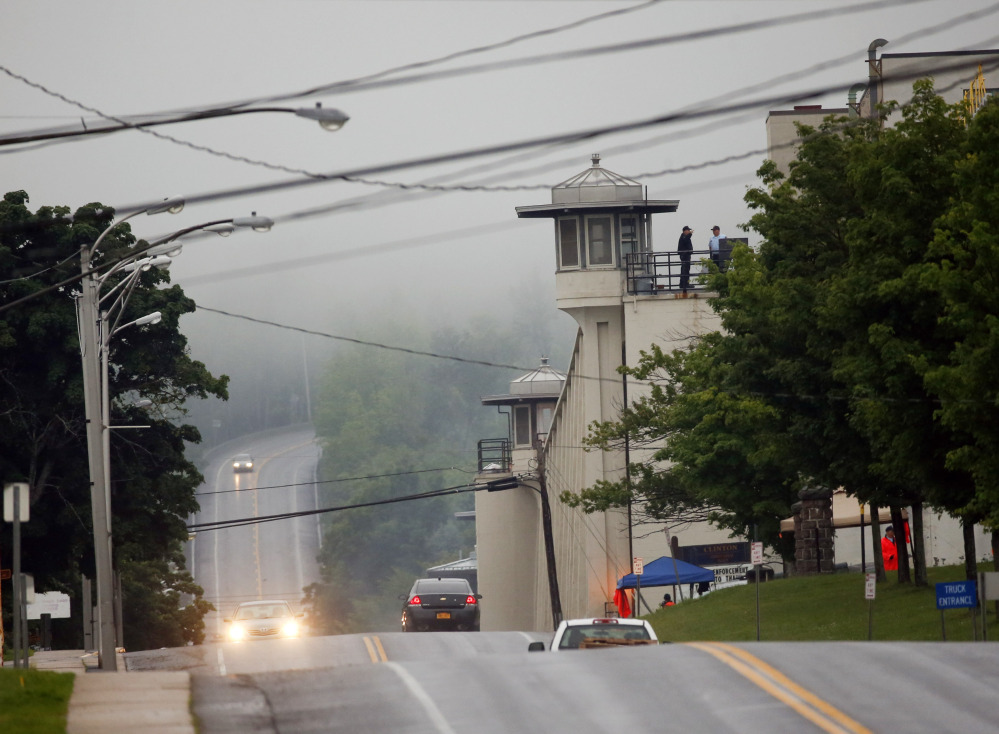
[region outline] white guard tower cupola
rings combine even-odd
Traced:
[[[629,290],[625,277],[629,264],[635,264],[635,254],[652,252],[651,214],[677,211],[678,200],[647,200],[640,183],[600,167],[600,154],[593,154],[590,168],[552,188],[552,204],[516,207],[519,218],[552,218],[555,224],[556,254],[556,283],[558,307],[571,312],[574,307],[620,304],[622,296]]]

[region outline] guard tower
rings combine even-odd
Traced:
[[[542,508],[537,482],[525,481],[505,491],[476,493],[476,534],[479,589],[488,599],[483,606],[481,625],[484,630],[537,630],[547,617],[539,612],[548,593],[543,582],[547,575],[541,524]],[[481,397],[481,404],[495,406],[498,411],[508,416],[508,437],[479,440],[479,481],[487,482],[502,477],[525,476],[536,470],[538,450],[548,433],[565,379],[565,374],[553,369],[543,357],[539,367],[511,381],[508,394]]]
[[[571,313],[573,309],[609,305],[620,306],[622,295],[629,293],[656,293],[669,290],[679,283],[679,259],[664,252],[657,258],[652,245],[651,214],[676,212],[680,203],[676,200],[647,200],[640,183],[602,168],[599,154],[593,154],[591,168],[553,187],[551,204],[516,207],[519,218],[551,218],[555,224],[556,258],[556,291],[558,307]]]
[[[482,402],[511,408],[510,439],[480,441],[478,480],[502,491],[476,492],[476,519],[480,592],[491,600],[483,609],[482,630],[551,629],[558,600],[563,618],[602,616],[612,610],[617,579],[631,571],[633,555],[653,559],[669,553],[664,535],[644,526],[641,539],[632,537],[628,511],[614,509],[586,514],[557,501],[562,492],[577,493],[601,480],[616,481],[624,478],[625,452],[584,451],[583,441],[592,422],[617,420],[622,407],[648,389],[646,385],[624,381],[616,368],[637,363],[641,352],[656,343],[669,352],[719,325],[709,305],[710,294],[695,279],[704,251],[692,251],[689,293],[680,289],[681,263],[672,236],[660,251],[653,247],[651,216],[678,210],[677,200],[648,200],[640,183],[602,168],[598,155],[593,155],[590,168],[553,188],[550,204],[517,207],[518,218],[550,219],[554,222],[557,306],[574,317],[579,327],[567,374],[554,373],[547,365],[512,382],[510,395],[484,398]],[[543,496],[551,497],[550,534],[542,527]],[[657,447],[630,447],[630,461],[638,461]],[[501,486],[506,477],[517,478],[512,488]],[[503,448],[489,455],[489,446]],[[541,438],[540,450],[530,445]]]

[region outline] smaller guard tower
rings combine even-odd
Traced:
[[[565,380],[565,374],[552,368],[547,357],[542,357],[540,367],[510,382],[510,393],[503,395],[486,396],[481,399],[482,405],[495,405],[501,413],[506,412],[509,423],[508,437],[499,439],[485,439],[480,441],[480,471],[512,473],[529,471],[531,460],[535,459],[537,446],[546,437],[552,421],[556,404]]]
[[[477,492],[475,517],[479,590],[489,599],[483,606],[481,625],[484,631],[538,629],[539,599],[548,593],[541,580],[547,578],[543,548],[541,498],[534,482],[524,481],[517,486],[498,492]],[[538,448],[547,435],[566,376],[549,365],[547,358],[542,358],[539,367],[511,381],[509,394],[481,397],[482,405],[492,405],[508,416],[508,437],[479,440],[479,466],[477,480],[485,482],[527,474],[537,469]]]

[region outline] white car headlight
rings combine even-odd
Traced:
[[[299,633],[299,627],[297,621],[290,621],[283,625],[282,630],[282,635],[286,637],[297,637]]]
[[[233,623],[229,629],[229,639],[233,641],[239,641],[245,639],[247,634],[245,628],[241,625],[237,623]]]

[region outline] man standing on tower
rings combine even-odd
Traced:
[[[722,249],[722,241],[726,241],[727,237],[721,234],[720,226],[715,225],[712,229],[712,236],[709,242],[709,247],[710,257],[720,272],[724,272],[724,263]]]
[[[692,249],[691,237],[694,231],[688,226],[684,226],[678,244],[678,252],[681,265],[680,272],[680,285],[683,295],[686,295],[689,285],[690,260]]]

